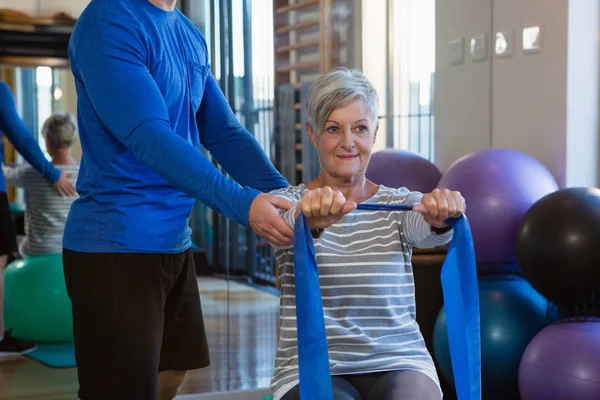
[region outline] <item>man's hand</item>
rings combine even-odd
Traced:
[[[278,209],[284,210],[288,210],[294,206],[294,203],[277,196],[260,193],[254,200],[251,205],[249,213],[249,224],[252,230],[275,246],[288,246],[293,244],[293,240],[294,234],[293,230],[280,215]]]
[[[58,193],[62,196],[74,196],[77,194],[75,188],[69,181],[71,174],[62,171],[60,178],[53,186]]]

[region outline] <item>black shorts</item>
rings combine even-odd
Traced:
[[[82,253],[63,249],[64,270],[68,294],[72,302],[75,343],[75,355],[78,369],[79,389],[79,398],[83,400],[106,399],[116,400],[125,399],[153,400],[157,398],[158,372],[166,370],[189,370],[209,366],[209,353],[192,254],[191,250],[176,254],[92,253]]]
[[[0,192],[0,256],[5,255],[10,255],[18,250],[17,242],[14,225],[6,192]]]

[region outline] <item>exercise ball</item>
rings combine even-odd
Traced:
[[[522,400],[600,400],[600,322],[560,322],[543,329],[531,342],[523,355],[519,369],[519,387]]]
[[[5,275],[5,325],[12,335],[21,339],[37,342],[61,342],[73,340],[72,317],[72,310],[71,303],[66,291],[61,254],[31,257],[15,261],[6,268]]]
[[[588,301],[595,297],[600,300],[600,251],[597,246],[600,241],[600,188],[567,188],[547,195],[530,208],[519,227],[517,238],[517,258],[524,277],[529,280],[534,287],[550,301],[560,305],[570,305],[577,301]]]
[[[483,263],[512,263],[516,262],[515,251],[515,240],[520,221],[531,206],[542,197],[557,190],[558,184],[550,172],[539,162],[531,156],[514,150],[495,148],[482,150],[463,157],[451,165],[441,178],[437,187],[460,191],[467,203],[467,212],[473,236],[476,259],[481,263],[480,270],[484,269]]]
[[[518,398],[518,370],[521,357],[530,340],[544,327],[547,308],[547,301],[529,285],[527,281],[518,277],[488,276],[479,278],[480,324],[481,342],[482,388],[483,398],[487,400],[496,399],[511,399]],[[438,316],[434,329],[434,355],[436,363],[444,379],[454,388],[454,381],[447,334],[445,311],[443,307]]]
[[[10,203],[9,207],[10,211],[14,218],[15,217],[21,217],[23,216],[25,211],[25,207],[24,203],[16,202],[12,202],[14,203]]]
[[[395,149],[386,149],[372,154],[366,173],[366,178],[376,183],[392,188],[398,188],[405,187],[412,191],[416,191],[424,193],[428,193],[435,189],[441,177],[441,172],[433,163],[417,154],[407,151]]]

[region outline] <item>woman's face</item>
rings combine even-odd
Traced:
[[[370,110],[360,99],[356,99],[339,108],[332,111],[327,120],[323,132],[314,135],[309,125],[307,128],[312,142],[317,148],[322,171],[333,178],[346,181],[350,183],[363,176],[369,162],[378,127],[376,121],[371,121]]]

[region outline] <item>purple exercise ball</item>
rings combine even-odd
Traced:
[[[460,191],[466,201],[467,211],[473,237],[476,259],[480,263],[516,263],[515,247],[516,237],[520,222],[529,208],[542,197],[557,190],[559,187],[555,179],[546,167],[534,158],[521,152],[510,149],[493,148],[479,151],[463,157],[453,163],[443,175],[438,185],[439,188],[446,188]]]
[[[523,400],[600,400],[600,322],[589,322],[561,322],[547,327],[535,336],[528,346],[521,360],[519,371],[519,390]]]
[[[395,149],[386,149],[372,154],[366,173],[366,177],[375,183],[392,188],[398,188],[405,187],[412,191],[417,191],[423,193],[428,193],[435,189],[442,175],[439,169],[432,163],[428,160],[414,153],[407,151]]]

